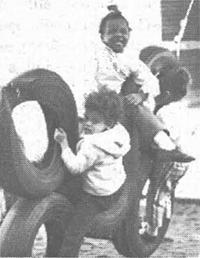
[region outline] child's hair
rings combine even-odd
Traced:
[[[187,87],[192,83],[192,79],[189,71],[184,67],[180,67],[177,69],[171,69],[164,74],[164,75],[159,78],[160,84],[160,88],[161,92],[168,90],[170,92],[175,96],[180,99],[184,97],[187,93]]]
[[[129,22],[127,20],[118,9],[117,5],[110,5],[107,7],[110,12],[102,19],[99,27],[99,33],[102,34],[104,33],[104,31],[106,24],[108,20],[121,19],[123,19],[126,23],[130,31],[131,31],[131,28],[129,26]]]
[[[86,98],[85,103],[85,108],[86,110],[95,111],[101,115],[102,115],[106,124],[106,125],[111,126],[115,124],[121,120],[123,113],[123,105],[121,97],[114,91],[108,89],[104,87],[98,91],[91,92]]]

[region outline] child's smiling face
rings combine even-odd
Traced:
[[[117,19],[111,19],[106,22],[103,33],[101,34],[101,38],[103,42],[115,52],[118,53],[122,53],[128,42],[129,38],[130,30],[127,23],[124,19],[120,18],[115,18]]]

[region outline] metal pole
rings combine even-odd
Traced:
[[[176,56],[179,61],[180,55],[180,51],[181,41],[184,35],[185,30],[188,22],[188,18],[194,2],[194,0],[191,0],[191,1],[188,8],[185,16],[184,19],[180,20],[180,29],[178,33],[174,38],[174,40],[176,47]]]

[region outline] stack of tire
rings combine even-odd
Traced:
[[[53,192],[58,190],[71,176],[67,172],[61,160],[59,147],[55,142],[53,138],[54,131],[56,127],[62,127],[68,133],[70,147],[75,151],[75,147],[78,139],[78,122],[76,106],[72,93],[69,87],[59,75],[51,71],[44,69],[36,69],[24,73],[12,80],[7,86],[3,88],[1,93],[0,132],[0,186],[5,190],[7,199],[12,201],[18,199],[7,214],[0,228],[0,256],[30,256],[32,247],[36,233],[42,224],[46,222],[46,229],[51,239],[48,239],[48,256],[56,256],[56,243],[60,243],[60,238],[65,228],[63,224],[68,215],[72,211],[72,206],[64,196]],[[23,152],[20,140],[16,132],[14,123],[12,119],[12,110],[18,105],[24,102],[33,100],[38,102],[42,109],[45,117],[49,139],[49,145],[43,160],[38,164],[31,163],[26,157]]]
[[[18,103],[34,99],[38,101],[44,111],[47,123],[49,138],[54,139],[52,137],[55,127],[62,127],[68,134],[70,142],[70,146],[74,149],[78,138],[78,130],[76,108],[72,94],[68,86],[56,73],[42,69],[37,69],[23,74],[12,81],[8,85],[2,92],[2,106],[5,110],[0,116],[0,136],[5,136],[5,142],[0,145],[6,153],[3,160],[5,167],[0,163],[0,181],[3,182],[1,186],[8,191],[23,197],[16,202],[8,213],[0,229],[0,256],[5,257],[24,257],[31,256],[32,252],[32,248],[37,232],[42,224],[45,224],[48,237],[46,255],[50,257],[57,256],[63,236],[66,223],[68,222],[73,211],[73,206],[63,194],[59,194],[58,192],[64,179],[64,169],[61,161],[59,157],[59,151],[54,141],[50,141],[49,151],[47,158],[41,165],[35,166],[26,160],[21,150],[11,117],[12,110]],[[122,194],[118,202],[110,210],[98,215],[88,236],[92,237],[105,238],[113,240],[115,246],[118,251],[125,256],[132,257],[146,257],[152,254],[158,246],[167,230],[168,223],[163,229],[159,237],[152,241],[147,241],[141,238],[138,232],[139,222],[138,212],[142,189],[149,177],[150,169],[150,160],[141,154],[138,143],[138,133],[136,129],[133,136],[134,146],[134,150],[131,150],[124,160],[125,168],[128,175],[128,179]],[[167,66],[173,66],[177,64],[177,61],[171,52],[166,49],[155,46],[150,46],[141,51],[140,57],[150,68],[155,75]],[[1,128],[2,121],[6,121],[6,125]],[[4,147],[5,143],[9,147]]]
[[[29,198],[35,198],[44,196],[56,190],[61,184],[63,180],[64,172],[62,163],[60,159],[59,148],[53,140],[53,134],[56,127],[61,127],[65,129],[69,136],[69,143],[74,151],[78,136],[78,129],[76,107],[70,88],[56,73],[43,69],[37,69],[25,73],[12,80],[7,86],[2,89],[0,121],[0,146],[1,150],[0,159],[0,183],[2,188],[18,196]],[[12,111],[19,103],[36,100],[42,108],[45,115],[47,125],[49,140],[49,147],[46,155],[40,166],[36,166],[28,161],[22,151],[21,145],[12,119]]]

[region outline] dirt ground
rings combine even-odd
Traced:
[[[176,202],[174,210],[174,214],[168,231],[166,235],[166,238],[160,246],[156,251],[151,257],[154,258],[164,257],[165,258],[185,258],[196,257],[200,256],[200,204]],[[80,257],[96,257],[100,258],[107,257],[124,257],[121,255],[119,255],[110,242],[105,240],[97,240],[86,238],[84,243],[81,248]]]

